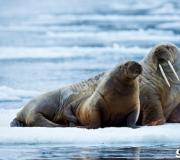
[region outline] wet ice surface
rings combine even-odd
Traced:
[[[118,0],[105,0],[101,1],[89,0],[71,0],[71,2],[64,0],[44,0],[43,2],[34,0],[25,1],[21,0],[8,1],[0,0],[0,108],[0,159],[47,159],[88,158],[92,159],[125,157],[131,159],[132,157],[151,158],[153,157],[170,159],[175,157],[175,152],[180,142],[178,134],[180,129],[178,124],[166,125],[156,129],[147,127],[133,130],[127,128],[109,129],[104,129],[100,134],[99,130],[89,132],[85,130],[76,130],[76,133],[88,136],[92,143],[79,144],[81,137],[76,138],[77,143],[69,145],[65,143],[74,136],[65,137],[63,144],[60,135],[66,135],[66,130],[59,128],[58,130],[54,129],[47,136],[49,129],[30,129],[26,128],[18,129],[12,129],[8,127],[9,122],[15,115],[19,108],[23,106],[29,99],[42,93],[51,90],[88,78],[100,72],[106,71],[111,68],[116,64],[128,60],[142,60],[154,44],[165,41],[170,41],[180,46],[180,4],[178,0],[160,0],[156,1],[148,0],[127,0],[122,3]],[[51,136],[53,131],[57,131],[57,136],[58,142],[52,141]],[[102,137],[96,140],[98,134]],[[116,129],[113,135],[109,134]],[[137,143],[139,139],[143,143]],[[116,137],[118,142],[115,145]],[[128,141],[123,143],[124,139]],[[70,133],[75,130],[71,129]]]

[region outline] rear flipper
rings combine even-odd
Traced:
[[[38,114],[36,113],[37,114],[32,114],[28,120],[27,126],[34,127],[67,127],[67,126],[66,124],[62,125],[64,124],[58,124],[54,122],[49,120],[41,114],[39,112]]]
[[[26,125],[22,122],[17,119],[18,118],[13,119],[13,120],[10,124],[11,127],[23,127],[27,126],[32,127],[67,127],[67,125],[63,125],[55,123],[47,119],[42,115],[40,114],[36,114],[38,115],[33,115],[31,120],[29,121],[27,125]]]
[[[18,120],[16,119],[18,118],[14,118],[12,122],[11,120],[10,127],[24,127],[26,125]]]

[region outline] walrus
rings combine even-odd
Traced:
[[[62,89],[45,94],[38,97],[31,101],[18,113],[16,118],[12,121],[11,126],[27,126],[48,127],[69,126],[73,123],[74,125],[83,126],[86,128],[93,128],[93,129],[101,127],[118,126],[124,125],[129,127],[136,128],[136,123],[138,119],[140,110],[139,93],[139,84],[138,77],[141,73],[142,69],[141,65],[133,61],[129,61],[123,64],[118,65],[111,71],[105,74],[100,82],[94,91],[88,91],[86,90],[84,95],[79,92],[79,96],[74,96],[75,92],[71,96],[66,96],[62,91]],[[72,86],[65,88],[69,95]]]
[[[125,122],[125,126],[136,128],[136,122],[139,116],[140,109],[139,94],[139,83],[137,77],[141,74],[142,70],[141,65],[133,61],[129,61],[123,65],[119,65],[110,72],[104,75],[104,76],[100,83],[97,87],[95,91],[91,96],[86,98],[84,97],[81,99],[76,101],[68,106],[66,110],[67,120],[76,124],[78,122],[81,126],[85,126],[87,128],[94,128],[116,126],[122,126]]]
[[[16,116],[10,124],[11,127],[21,127],[30,126],[49,127],[67,127],[68,125],[67,121],[68,122],[65,118],[63,114],[64,110],[64,108],[74,101],[83,97],[87,95],[92,95],[92,94],[96,88],[104,74],[103,72],[102,74],[98,74],[98,75],[78,83],[66,86],[56,90],[45,93],[36,97],[31,100],[18,112]]]
[[[140,115],[138,122],[143,125],[158,125],[163,124],[166,122],[171,122],[171,115],[178,106],[180,102],[180,84],[179,80],[180,68],[180,53],[178,49],[174,44],[170,43],[161,43],[156,45],[155,45],[147,55],[140,63],[143,67],[143,72],[141,77],[140,88],[140,104],[141,108]]]

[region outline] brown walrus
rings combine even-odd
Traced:
[[[65,118],[63,112],[64,114],[64,109],[71,103],[76,100],[88,95],[92,95],[92,94],[96,88],[100,80],[103,76],[100,74],[96,76],[94,76],[94,77],[75,84],[58,89],[54,91],[49,92],[36,97],[33,99],[22,108],[17,114],[16,118],[11,122],[10,126],[13,127],[33,126],[50,127],[59,127],[68,126],[68,122]]]
[[[76,124],[77,122],[81,125],[87,128],[94,128],[114,126],[122,126],[126,121],[126,124],[124,125],[134,128],[137,120],[139,116],[140,109],[139,94],[139,84],[137,76],[141,74],[143,68],[137,62],[130,61],[122,65],[120,65],[115,68],[109,73],[105,74],[103,78],[93,94],[89,97],[80,99],[69,105],[66,110],[67,120]],[[74,112],[74,117],[72,116]]]
[[[150,52],[141,62],[143,68],[143,72],[141,77],[140,88],[140,101],[141,111],[139,119],[139,123],[143,125],[157,125],[162,124],[166,122],[171,122],[171,114],[176,108],[180,102],[180,84],[178,75],[180,74],[180,53],[178,49],[174,44],[168,43],[161,43],[152,48]]]
[[[97,87],[94,92],[90,90],[85,90],[85,94],[82,93],[81,95],[73,97],[75,91],[72,95],[70,91],[72,86],[65,88],[69,96],[62,92],[62,89],[45,94],[36,98],[27,104],[18,114],[11,124],[11,126],[17,126],[22,124],[24,126],[41,126],[48,127],[65,126],[69,126],[69,122],[73,123],[76,125],[84,126],[87,128],[95,128],[113,126],[121,126],[125,123],[126,126],[135,127],[136,122],[138,118],[140,110],[139,93],[139,83],[137,77],[141,74],[142,70],[141,65],[133,61],[130,61],[122,65],[119,65],[112,70],[112,71],[105,74]],[[79,89],[81,86],[79,84]]]

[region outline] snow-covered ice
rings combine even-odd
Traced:
[[[109,128],[91,129],[73,128],[69,127],[63,128],[45,128],[35,127],[29,128],[31,127],[19,128],[9,128],[9,124],[15,115],[20,109],[0,109],[1,116],[0,117],[0,144],[4,143],[9,144],[13,144],[22,143],[29,144],[33,143],[38,144],[44,143],[49,144],[49,143],[54,144],[54,143],[76,145],[82,144],[91,145],[106,145],[131,146],[138,145],[142,146],[153,145],[157,145],[180,144],[180,124],[167,124],[159,126],[144,126],[137,129],[134,129],[126,127]]]

